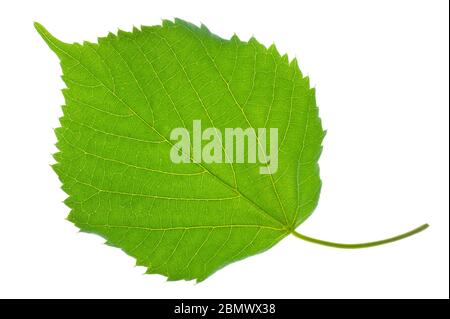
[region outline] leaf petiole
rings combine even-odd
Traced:
[[[377,246],[393,242],[412,236],[428,228],[430,226],[427,224],[423,224],[423,225],[405,233],[396,236],[381,240],[370,242],[350,244],[343,243],[339,243],[331,242],[313,238],[305,235],[301,234],[294,230],[291,233],[296,237],[306,241],[322,245],[336,248],[349,249],[353,249],[366,248],[370,247]]]

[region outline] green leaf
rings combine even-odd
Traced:
[[[197,27],[183,20],[163,21],[162,26],[144,27],[98,39],[98,43],[68,44],[57,39],[36,22],[36,28],[47,44],[59,56],[67,88],[63,90],[65,101],[60,128],[56,129],[58,151],[54,167],[68,196],[66,203],[71,209],[68,219],[83,231],[98,234],[106,239],[108,244],[122,249],[137,260],[137,264],[148,268],[147,273],[162,274],[172,280],[202,280],[227,264],[265,251],[290,234],[311,241],[319,241],[297,233],[295,229],[310,216],[318,202],[321,186],[318,163],[324,135],[316,104],[314,90],[298,68],[297,62],[279,54],[275,46],[266,48],[253,38],[246,42],[234,36],[228,41],[213,34],[204,26]],[[193,122],[199,119],[204,127],[213,127],[223,132],[227,128],[278,128],[278,167],[270,174],[261,174],[261,163],[209,163],[193,160],[192,153],[187,154],[188,163],[173,163],[170,153],[175,143],[171,137],[173,128],[186,128],[193,137]],[[258,147],[264,148],[258,136]]]

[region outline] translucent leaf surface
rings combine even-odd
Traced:
[[[98,39],[98,43],[68,44],[57,39],[37,23],[37,31],[60,59],[66,88],[63,92],[65,99],[60,128],[56,129],[58,151],[54,168],[63,183],[63,188],[69,196],[65,203],[72,209],[68,219],[83,231],[99,234],[111,245],[118,247],[136,259],[138,264],[148,268],[148,273],[162,274],[172,280],[202,280],[225,265],[267,250],[289,234],[312,213],[317,204],[321,186],[318,164],[324,134],[316,105],[314,91],[300,71],[296,62],[280,55],[274,45],[267,49],[253,38],[246,42],[235,36],[228,41],[210,33],[206,27],[197,27],[181,20],[163,22],[162,26],[144,27]],[[170,138],[171,129],[184,127],[191,131],[193,120],[201,120],[204,127],[227,128],[278,128],[279,168],[274,174],[260,174],[258,163],[172,163],[169,154],[174,143]]]

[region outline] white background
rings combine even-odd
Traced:
[[[448,1],[290,1],[131,1],[41,1],[2,1],[0,5],[0,142],[0,297],[37,297],[212,298],[217,297],[256,298],[448,298],[449,294],[449,88],[449,30]],[[290,236],[265,253],[228,266],[200,284],[189,282],[168,282],[160,275],[143,275],[144,268],[134,266],[134,260],[119,250],[105,245],[100,237],[81,233],[65,218],[69,209],[61,202],[66,199],[56,175],[50,167],[56,139],[52,131],[58,124],[63,98],[59,90],[64,87],[58,60],[34,30],[32,21],[39,21],[59,38],[67,42],[95,39],[117,29],[131,30],[132,26],[159,24],[161,18],[179,17],[197,24],[203,21],[214,33],[227,38],[235,32],[244,40],[253,35],[267,46],[275,42],[280,50],[298,58],[302,71],[310,76],[315,87],[324,125],[328,131],[320,164],[324,187],[319,205],[312,217],[299,228],[302,233],[327,240],[346,242],[370,241],[403,232],[427,222],[432,226],[425,232],[400,242],[370,249],[348,251],[318,246]]]

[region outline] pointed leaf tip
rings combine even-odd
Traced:
[[[36,30],[43,39],[46,40],[46,38],[51,38],[53,37],[49,32],[43,25],[38,22],[34,22],[34,26]]]
[[[61,49],[62,46],[67,45],[67,44],[54,37],[43,25],[38,22],[34,22],[34,26],[36,30],[42,38],[47,44],[50,48],[53,51],[58,55],[62,52]]]

